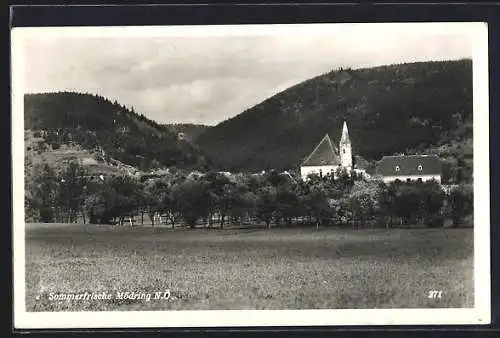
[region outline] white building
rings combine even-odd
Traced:
[[[326,134],[317,146],[301,165],[301,177],[304,181],[309,175],[314,174],[321,176],[331,173],[335,176],[335,174],[338,168],[344,168],[350,173],[353,168],[352,148],[349,136],[346,122],[344,121],[341,139],[339,143],[340,153],[333,144],[328,134]]]
[[[399,156],[384,156],[380,161],[378,165],[378,170],[382,176],[382,178],[385,183],[389,183],[397,180],[402,181],[424,181],[435,180],[439,183],[441,183],[441,163],[439,159],[436,155],[401,155]]]

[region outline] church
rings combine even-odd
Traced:
[[[333,144],[328,134],[325,135],[321,141],[301,165],[300,170],[302,180],[307,180],[309,175],[315,174],[321,177],[328,174],[333,174],[335,179],[337,169],[342,168],[349,173],[355,172],[357,174],[369,179],[371,178],[364,169],[357,168],[353,161],[352,147],[347,127],[347,123],[344,121],[341,137],[338,148]],[[439,158],[435,155],[401,155],[397,156],[384,156],[377,164],[377,170],[383,182],[390,183],[397,180],[402,181],[424,181],[434,180],[441,184],[441,163]]]
[[[332,142],[328,134],[325,135],[321,141],[312,152],[305,160],[302,164],[300,169],[301,173],[301,179],[306,180],[310,174],[316,174],[320,176],[326,175],[330,173],[335,176],[335,174],[338,168],[343,168],[350,172],[353,170],[353,159],[351,143],[348,132],[347,124],[344,120],[341,139],[340,140],[338,149]]]

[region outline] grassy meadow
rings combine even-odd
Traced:
[[[174,310],[241,309],[380,308],[473,307],[474,296],[473,281],[473,229],[368,229],[364,230],[295,228],[291,229],[181,229],[99,226],[95,225],[29,224],[26,229],[26,311]],[[115,291],[150,292],[162,292],[170,289],[171,295],[168,300],[119,300],[114,297]],[[49,300],[50,293],[85,293],[105,291],[114,295],[111,300]],[[442,291],[442,298],[431,299],[427,296],[431,290]]]

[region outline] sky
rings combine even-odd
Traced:
[[[68,90],[73,91],[95,93],[117,101],[160,123],[195,123],[213,125],[238,114],[271,96],[293,85],[340,67],[358,68],[397,63],[436,60],[448,60],[472,57],[470,38],[462,34],[404,34],[392,29],[390,34],[349,33],[325,34],[275,34],[253,35],[249,34],[207,35],[130,36],[78,37],[43,35],[24,39],[24,87],[26,93],[32,93]]]

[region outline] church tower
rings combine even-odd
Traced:
[[[347,126],[346,122],[344,121],[341,139],[340,141],[339,148],[341,161],[341,165],[342,167],[346,167],[350,169],[352,169],[353,163],[352,152],[351,143],[349,137]]]

